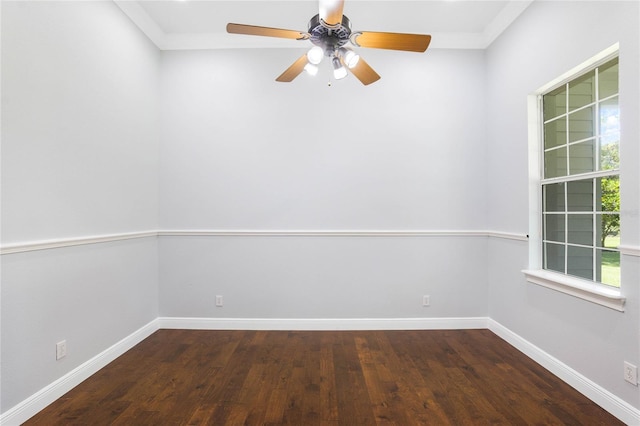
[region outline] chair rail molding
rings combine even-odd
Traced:
[[[464,238],[485,238],[526,242],[530,239],[526,233],[485,230],[418,230],[412,229],[404,230],[382,229],[344,229],[338,230],[310,229],[306,230],[266,229],[161,229],[96,235],[9,243],[0,245],[0,255],[7,255],[42,250],[46,250],[77,246],[145,238],[162,237],[323,237],[384,238],[402,238],[406,237],[423,238],[455,237]],[[621,245],[620,252],[624,255],[640,257],[640,247],[629,245]]]
[[[122,233],[118,233],[90,236],[70,238],[65,238],[15,243],[0,246],[0,255],[3,255],[61,248],[85,245],[106,243],[126,240],[156,237],[158,236],[158,231],[153,230],[151,231],[146,231]]]

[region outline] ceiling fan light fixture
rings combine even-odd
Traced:
[[[345,48],[341,48],[340,50],[343,60],[345,64],[349,69],[353,69],[358,63],[360,57],[357,53],[350,49]]]
[[[232,23],[228,23],[226,28],[228,33],[310,41],[313,46],[292,63],[275,81],[282,82],[291,82],[305,70],[311,75],[315,75],[324,56],[332,63],[334,79],[343,79],[350,73],[366,86],[377,81],[381,78],[362,57],[347,45],[356,47],[414,52],[425,52],[431,41],[431,35],[388,32],[363,31],[353,32],[350,19],[343,13],[345,0],[317,0],[319,5],[319,13],[311,17],[307,26],[307,32],[287,29]]]
[[[310,64],[316,65],[319,64],[322,60],[324,53],[323,49],[319,46],[313,46],[307,53],[307,58]]]
[[[318,66],[314,64],[310,63],[308,63],[304,66],[304,70],[310,75],[313,76],[317,75],[318,71]]]
[[[342,64],[339,58],[335,56],[332,60],[332,62],[334,69],[333,73],[336,80],[344,79],[347,75],[347,70]]]

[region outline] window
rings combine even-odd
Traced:
[[[620,237],[620,197],[619,162],[620,119],[618,87],[618,58],[614,58],[587,71],[541,96],[543,153],[541,158],[543,165],[541,185],[542,201],[542,268],[616,287],[620,287],[620,253],[618,249]]]
[[[624,311],[625,299],[621,290],[620,257],[620,120],[618,70],[619,43],[612,46],[540,88],[528,96],[529,149],[529,268],[523,271],[527,281],[619,311]]]

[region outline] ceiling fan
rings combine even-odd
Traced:
[[[228,33],[262,36],[302,40],[310,40],[314,46],[306,53],[299,58],[275,80],[279,82],[292,82],[303,70],[314,76],[318,70],[317,65],[322,61],[323,57],[328,57],[333,67],[334,78],[339,79],[346,77],[348,73],[347,69],[366,86],[380,79],[379,75],[352,49],[348,45],[358,47],[420,52],[425,52],[431,40],[431,35],[364,31],[352,32],[350,20],[343,14],[344,0],[319,0],[319,13],[310,19],[307,32],[292,30],[249,25],[229,23],[226,28]]]

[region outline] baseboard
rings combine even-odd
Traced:
[[[157,320],[160,329],[193,329],[216,330],[418,330],[441,329],[486,329],[488,317],[456,318],[384,318],[310,319],[230,318],[188,318],[162,317]]]
[[[554,374],[591,400],[622,421],[629,425],[640,425],[640,409],[634,407],[581,374],[562,362],[512,331],[492,319],[488,319],[488,328],[494,333]]]
[[[0,425],[7,426],[20,425],[79,384],[130,349],[158,330],[158,320],[156,319],[149,323],[105,350],[31,396],[0,415]]]

